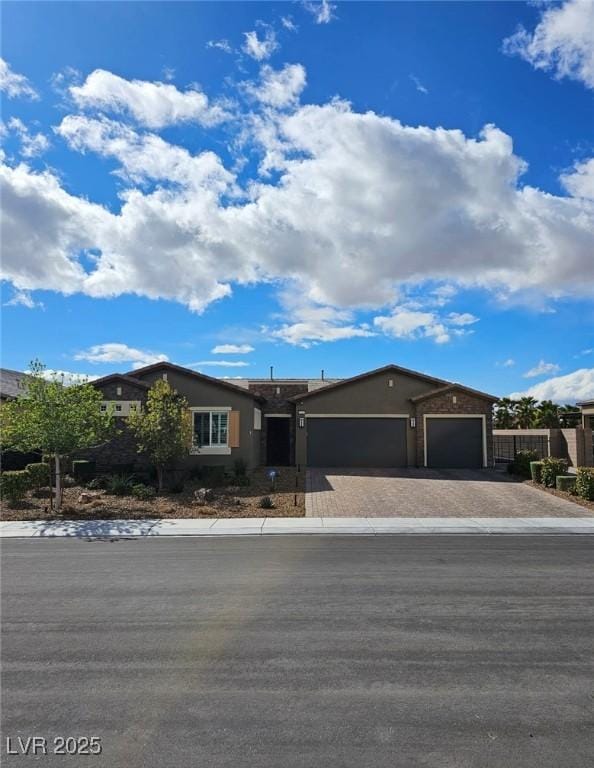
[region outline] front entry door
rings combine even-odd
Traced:
[[[269,417],[265,419],[267,434],[267,441],[266,462],[268,466],[286,466],[290,465],[290,437],[291,417]]]

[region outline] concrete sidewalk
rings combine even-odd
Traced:
[[[358,535],[403,534],[594,534],[594,517],[577,517],[473,518],[433,517],[415,518],[349,517],[331,518],[327,517],[281,518],[245,518],[141,520],[41,521],[12,521],[0,522],[0,538],[74,537],[79,538],[129,538],[163,536],[211,536],[289,534],[354,534]]]

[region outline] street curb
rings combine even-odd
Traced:
[[[8,521],[0,521],[0,538],[111,538],[192,537],[287,535],[444,535],[510,535],[535,534],[558,535],[594,535],[594,517],[560,518],[556,517],[540,518],[365,518],[337,518],[325,517],[279,518],[248,518],[118,520]]]

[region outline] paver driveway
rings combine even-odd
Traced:
[[[306,516],[355,517],[451,517],[544,517],[548,516],[567,517],[587,516],[589,512],[583,507],[521,483],[510,480],[507,475],[491,470],[377,469],[308,469],[306,480]]]

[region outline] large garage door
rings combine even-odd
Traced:
[[[478,468],[483,467],[483,420],[479,418],[436,418],[426,417],[426,428],[427,466],[435,468]]]
[[[406,418],[378,418],[324,417],[307,419],[307,464],[314,467],[402,467],[407,465],[406,437]]]

